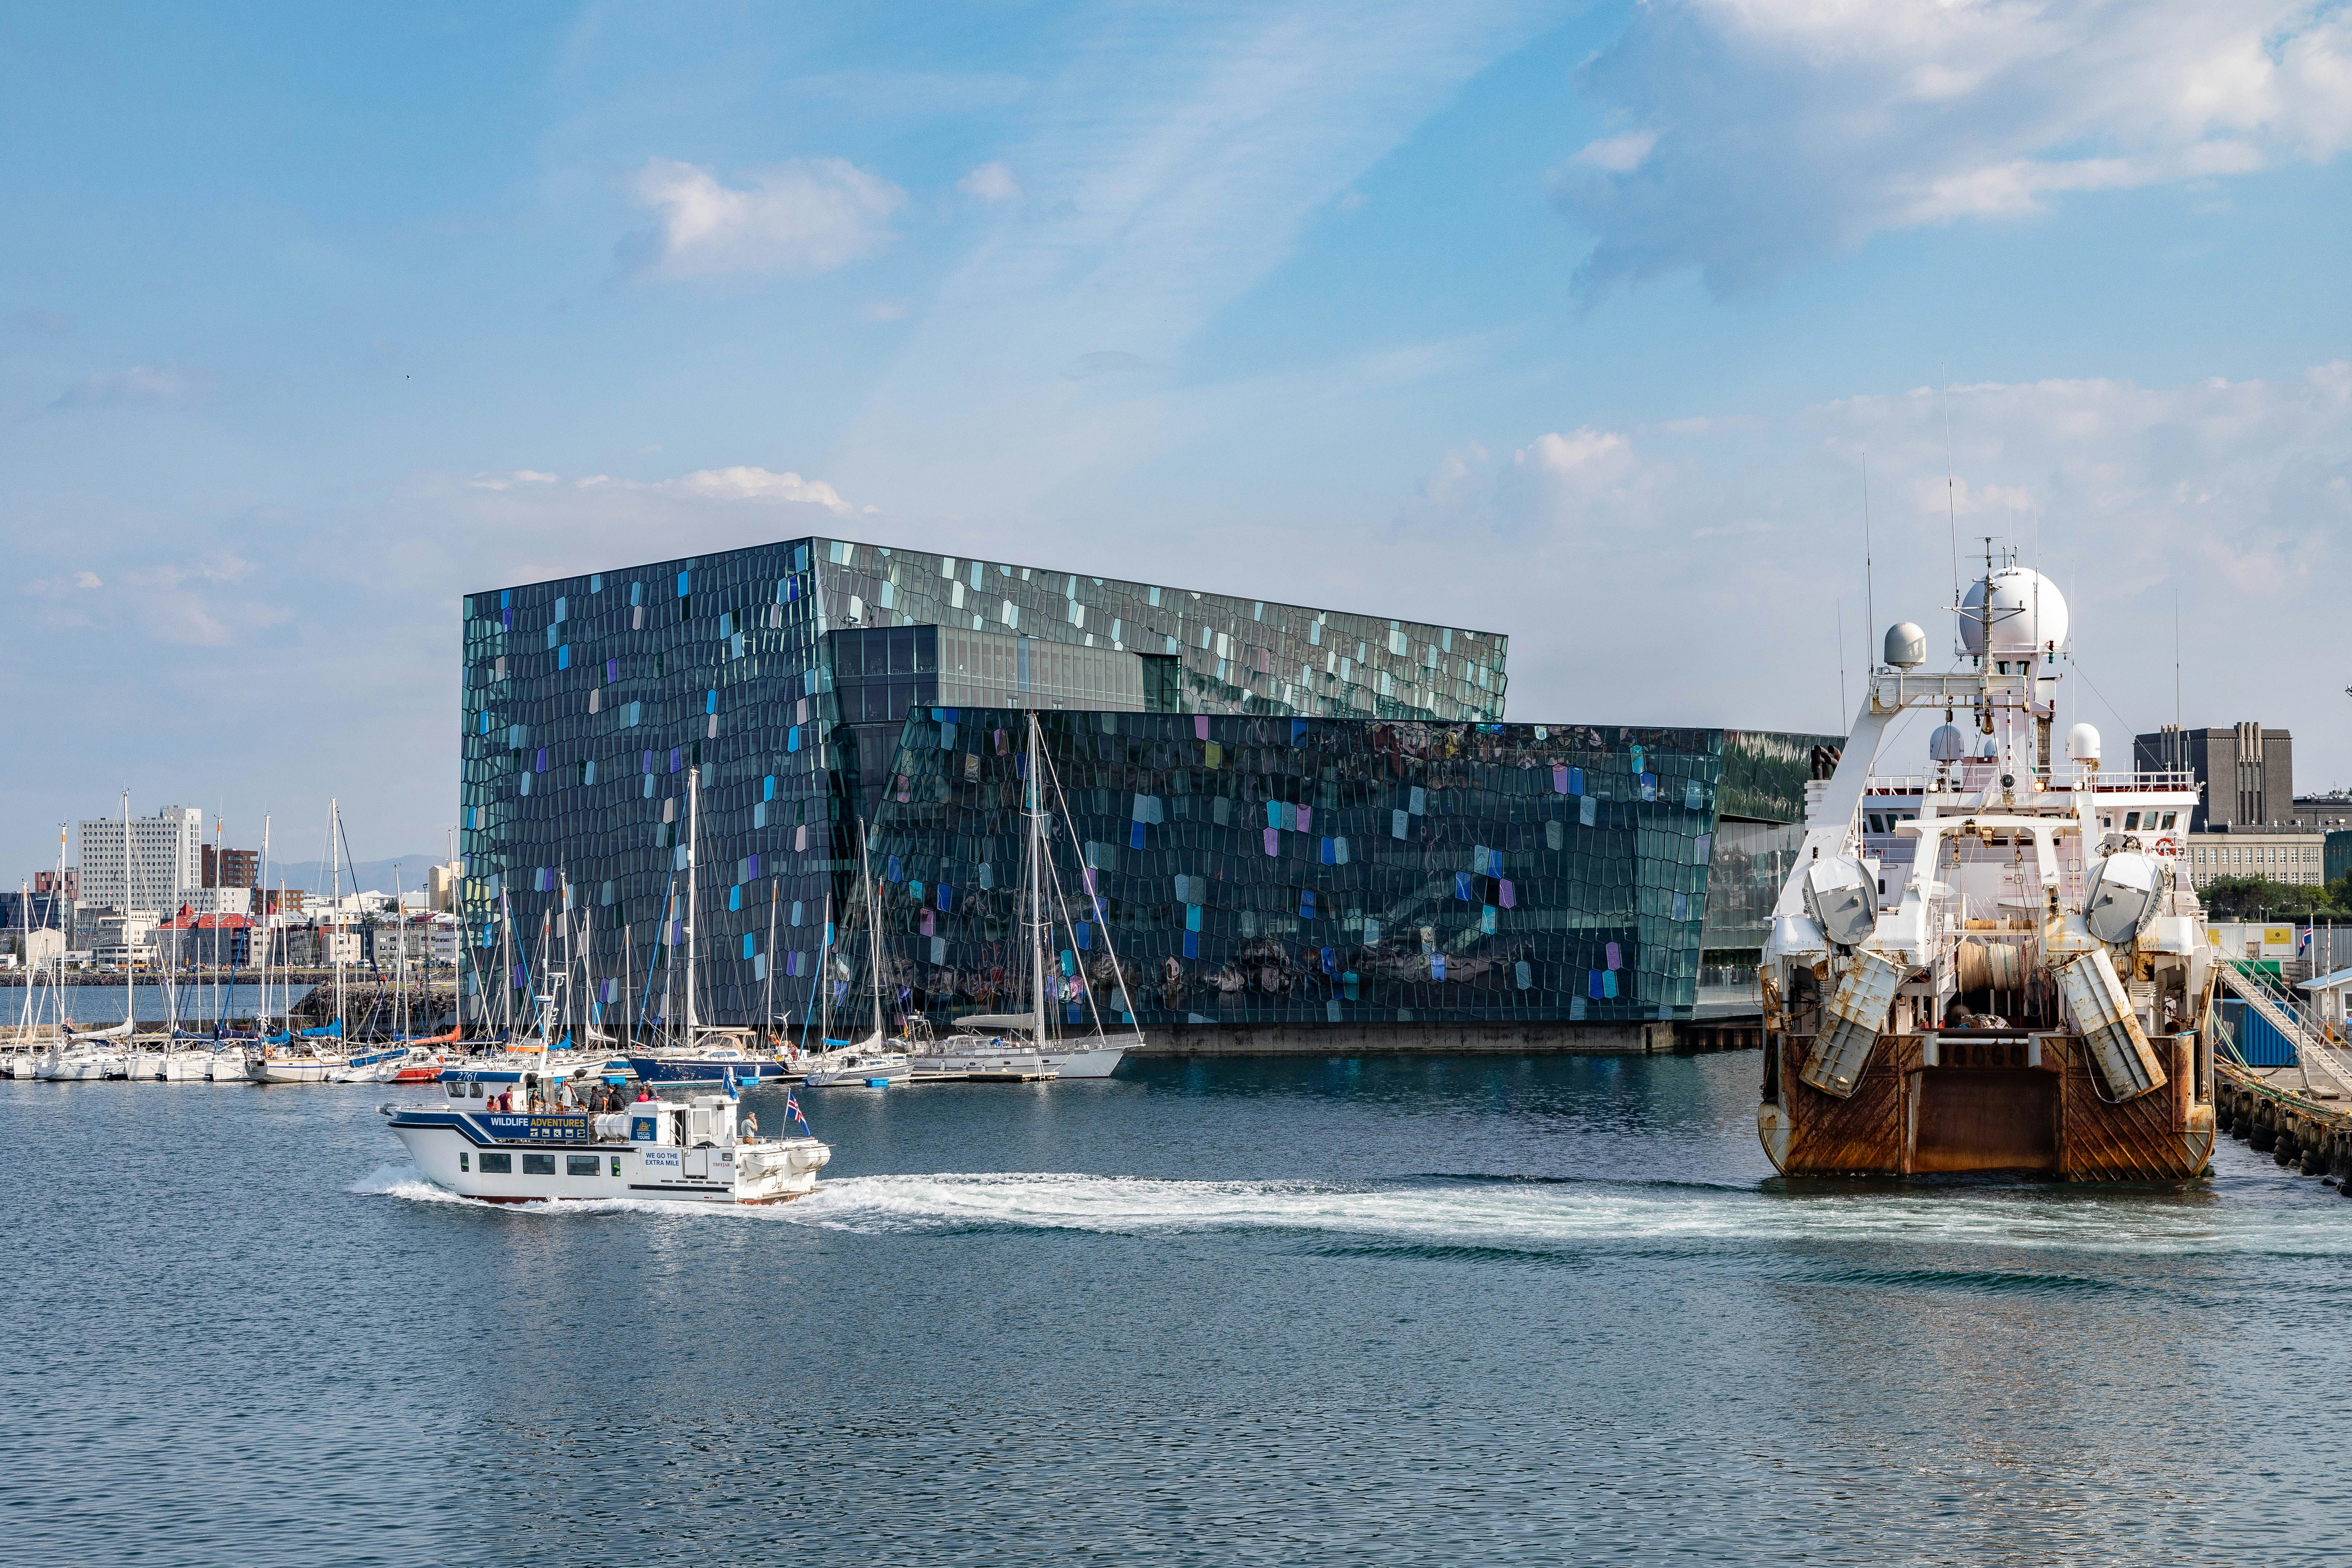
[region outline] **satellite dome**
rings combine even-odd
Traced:
[[[1885,663],[1898,668],[1910,669],[1925,662],[1927,654],[1925,631],[1915,623],[1905,622],[1889,628],[1885,638]]]
[[[1978,753],[1979,758],[1985,760],[1994,760],[2000,755],[1996,738],[1988,735],[1982,742]]]
[[[1947,722],[1937,729],[1931,735],[1929,748],[1930,759],[1937,763],[1950,763],[1965,760],[1968,755],[1968,742],[1964,731],[1955,724]]]
[[[2069,616],[2063,596],[2047,578],[2030,569],[2010,566],[1997,569],[1970,585],[1961,603],[1961,631],[1965,651],[1975,656],[2021,655],[2066,646]]]
[[[2095,764],[2101,755],[2101,737],[2096,728],[2086,722],[2078,722],[2068,731],[2066,741],[2066,753],[2070,760]]]

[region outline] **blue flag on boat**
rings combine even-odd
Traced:
[[[724,1077],[726,1094],[730,1101],[740,1100],[740,1095],[737,1081],[732,1065],[729,1063],[724,1069]]]
[[[788,1117],[802,1127],[805,1135],[814,1136],[813,1132],[794,1096],[788,1088],[785,1110]]]

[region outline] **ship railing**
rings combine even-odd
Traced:
[[[2096,794],[2126,793],[2194,793],[2198,788],[2194,773],[2170,771],[2104,772],[2085,776],[2071,767],[2064,769],[2024,769],[2017,774],[2021,787],[2029,780],[2041,780],[2048,792],[2061,793],[2085,786]],[[1971,759],[1942,775],[1913,773],[1871,773],[1865,787],[1865,796],[1898,796],[1928,794],[1974,792],[1994,779],[1994,763]]]

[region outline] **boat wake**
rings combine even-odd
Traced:
[[[761,1220],[861,1235],[1049,1229],[1127,1236],[1235,1231],[1281,1232],[1453,1255],[1712,1248],[1723,1246],[1925,1246],[2158,1256],[2238,1255],[2328,1257],[2352,1255],[2352,1205],[2239,1211],[2204,1192],[2087,1192],[2042,1187],[1962,1186],[1930,1191],[1805,1193],[1666,1183],[1418,1176],[1361,1183],[1177,1180],[1052,1173],[891,1175],[837,1178],[795,1202],[755,1207],[625,1198],[496,1206],[506,1214],[580,1215],[635,1213]],[[351,1192],[483,1207],[432,1185],[412,1166],[385,1166],[352,1185]]]

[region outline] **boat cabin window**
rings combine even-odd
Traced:
[[[527,1152],[522,1155],[523,1165],[522,1173],[529,1175],[555,1175],[555,1156],[551,1153],[532,1153]]]
[[[447,1095],[451,1098],[465,1099],[465,1087],[463,1083],[454,1080],[446,1085]]]
[[[571,1176],[595,1176],[599,1173],[600,1157],[593,1154],[568,1154],[566,1158],[566,1173]]]
[[[2175,827],[2178,814],[2174,812],[2167,812],[2162,815],[2161,828],[2169,830]]]
[[[480,1157],[480,1173],[486,1174],[509,1174],[512,1173],[512,1157],[510,1153],[503,1152],[484,1152]]]
[[[2136,811],[2126,814],[2125,828],[2128,831],[2138,828],[2141,824],[2141,813]],[[2149,814],[2152,826],[2154,814]]]
[[[611,1175],[616,1178],[622,1174],[622,1161],[620,1156],[616,1154],[611,1157]]]
[[[476,1080],[470,1085],[469,1097],[478,1099],[483,1097],[483,1089],[480,1080]]]
[[[459,1167],[461,1173],[469,1171],[470,1167],[468,1152],[461,1150],[459,1153]]]

